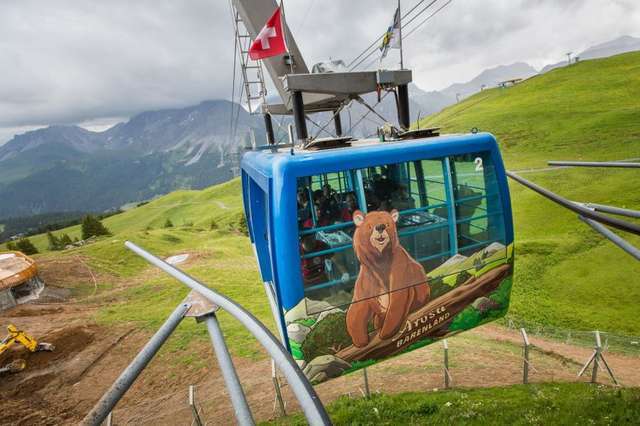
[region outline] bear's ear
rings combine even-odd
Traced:
[[[399,212],[395,209],[393,209],[390,214],[391,214],[392,218],[395,221],[393,222],[397,222],[399,218]]]
[[[356,227],[360,226],[364,221],[364,214],[360,210],[356,210],[353,214],[353,221]]]

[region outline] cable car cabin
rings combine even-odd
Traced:
[[[364,367],[382,359],[427,345],[439,339],[499,318],[505,314],[509,304],[513,267],[513,230],[510,200],[503,163],[494,136],[480,133],[400,141],[359,140],[350,146],[316,151],[278,148],[248,152],[241,161],[244,204],[249,230],[261,272],[283,340],[310,380],[318,382]]]

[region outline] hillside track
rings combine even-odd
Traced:
[[[56,352],[29,354],[17,348],[0,360],[2,364],[18,357],[26,358],[29,367],[21,373],[3,377],[0,383],[0,392],[4,397],[1,403],[3,415],[2,424],[76,424],[106,390],[152,334],[130,325],[106,328],[98,325],[93,320],[96,308],[92,305],[68,303],[41,305],[24,305],[0,314],[0,325],[15,323],[33,332],[36,338],[56,344]],[[215,419],[215,424],[234,424],[233,412],[211,348],[204,342],[194,342],[187,349],[202,356],[205,362],[195,367],[178,366],[169,353],[160,353],[113,412],[118,424],[189,424],[191,417],[186,401],[188,385],[196,384],[198,400],[207,419]],[[518,384],[522,379],[521,337],[517,331],[494,325],[488,325],[449,339],[452,382],[454,387],[485,387]],[[408,391],[436,391],[443,386],[442,359],[442,345],[435,344],[368,368],[371,392],[397,393]],[[577,381],[576,374],[581,364],[590,356],[591,349],[534,337],[531,342],[540,350],[532,352],[530,382]],[[234,360],[250,404],[257,420],[268,420],[276,416],[270,363],[263,352],[258,360],[238,357]],[[343,395],[361,397],[363,393],[363,380],[361,371],[316,386],[323,402],[328,403]],[[623,386],[640,386],[640,358],[608,353],[607,359]],[[283,391],[289,412],[298,410],[295,399],[285,384]],[[610,383],[602,373],[598,379],[605,384]]]

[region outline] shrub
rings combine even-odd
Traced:
[[[37,254],[38,252],[37,248],[32,244],[28,238],[21,238],[15,245],[17,249],[18,250],[27,255]]]
[[[88,215],[83,218],[81,226],[82,232],[82,238],[87,239],[93,236],[112,235],[109,231],[102,223],[99,219],[92,215]]]
[[[172,222],[169,218],[167,218],[164,224],[164,228],[172,228],[174,226]]]
[[[218,229],[218,225],[214,219],[212,219],[210,223],[210,230],[214,230]]]
[[[16,242],[10,241],[6,243],[6,246],[7,250],[13,251],[17,251],[18,249],[15,243]]]
[[[68,234],[66,234],[66,233],[62,235],[59,240],[62,246],[62,248],[64,248],[69,245],[72,245],[73,243],[72,239],[70,238]]]
[[[249,234],[245,215],[242,213],[240,213],[237,220],[235,228],[237,231],[246,236],[250,235]]]
[[[48,249],[53,251],[60,250],[64,247],[63,246],[60,240],[54,235],[50,231],[46,234],[48,241]]]

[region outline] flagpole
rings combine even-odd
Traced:
[[[285,45],[289,59],[290,71],[292,74],[294,70],[293,65],[293,58],[289,50],[289,46],[287,34],[288,32],[288,28],[286,23],[285,14],[284,4],[284,0],[280,0],[280,6],[282,21],[282,25],[283,37],[285,41]]]
[[[402,32],[401,11],[401,9],[400,0],[397,1],[398,5],[399,25],[399,32],[400,52],[400,69],[404,69],[403,62],[403,53]]]

